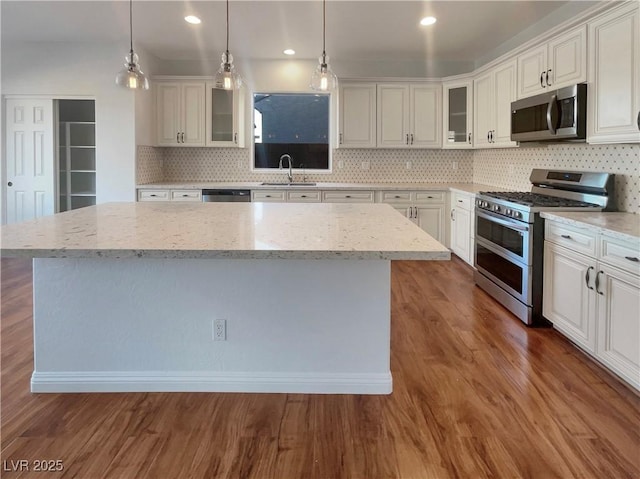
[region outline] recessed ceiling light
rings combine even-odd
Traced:
[[[190,23],[191,24],[200,24],[201,22],[200,18],[197,17],[192,15],[189,15],[184,18],[186,22]]]
[[[425,17],[420,20],[420,25],[425,26],[435,24],[437,20],[436,18],[432,16],[427,16],[429,17]]]
[[[291,49],[286,49],[282,52],[286,55],[293,55],[295,54],[295,50]]]

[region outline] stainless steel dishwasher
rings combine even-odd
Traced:
[[[202,192],[202,202],[251,202],[251,194],[250,190],[236,189],[204,189]]]

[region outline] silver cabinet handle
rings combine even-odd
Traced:
[[[540,84],[542,88],[545,88],[545,86],[543,82],[544,74],[544,72],[542,72],[540,76]]]
[[[594,269],[594,267],[590,266],[587,270],[585,276],[585,280],[587,288],[591,290],[595,290],[594,289],[591,285],[590,287],[590,271]]]
[[[414,134],[412,134],[414,133],[410,134],[410,144],[413,145],[414,143]]]
[[[181,134],[181,137],[182,143],[185,143],[184,135],[185,136],[184,132],[183,131]]]
[[[595,284],[595,290],[598,294],[603,295],[605,294],[599,289],[600,283],[600,279],[599,281],[600,275],[601,274],[603,274],[603,271],[598,271],[597,275],[596,273]]]
[[[569,235],[564,234],[560,236],[563,238],[566,239],[571,239],[573,238]]]
[[[633,262],[640,262],[640,259],[637,257],[625,256],[625,260],[626,259]]]
[[[470,144],[472,143],[471,138],[472,140],[472,136],[470,132],[468,135],[468,143]],[[639,117],[640,118],[640,114]],[[640,121],[640,119],[638,120]],[[640,123],[638,124],[640,125]],[[638,127],[640,128],[640,126]]]
[[[418,217],[418,208],[416,207],[414,207],[415,212],[414,217],[415,218],[417,219]]]
[[[487,136],[487,141],[490,142],[490,131],[488,131]]]
[[[178,132],[176,136],[176,143],[180,143],[180,132]]]
[[[343,133],[340,133],[339,136],[339,144],[343,144]]]
[[[234,134],[234,143],[237,144],[238,142],[238,136],[237,132],[235,133]]]
[[[551,82],[549,80],[549,75],[552,71],[550,68],[548,71],[547,69],[546,76],[546,82],[547,86],[551,86]]]
[[[455,209],[452,209],[450,213],[451,220],[454,221],[455,221],[454,214]]]
[[[409,143],[409,134],[406,134],[406,141],[405,139],[407,146]]]

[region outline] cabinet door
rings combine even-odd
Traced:
[[[586,25],[583,26],[559,36],[550,42],[548,49],[549,54],[548,73],[548,78],[552,89],[556,89],[586,81],[587,44],[586,39]]]
[[[244,130],[242,127],[244,124],[244,89],[226,90],[220,88],[216,88],[214,82],[206,82],[206,118],[207,122],[206,131],[206,142],[207,146],[229,147],[244,147]]]
[[[598,338],[596,356],[604,363],[639,390],[640,388],[640,343],[638,339],[640,335],[640,278],[636,276],[606,265],[600,264],[598,278]]]
[[[589,24],[589,98],[588,107],[589,115],[587,141],[591,143],[640,143],[640,46],[640,14],[637,2],[632,2],[598,18]]]
[[[462,82],[447,83],[443,87],[443,96],[442,100],[443,104],[443,142],[442,147],[445,149],[464,149],[472,147],[473,105],[473,82],[470,80]]]
[[[184,83],[181,85],[182,113],[182,132],[185,135],[180,139],[183,146],[205,146],[205,86],[204,82],[195,82],[193,83]]]
[[[544,92],[549,88],[546,81],[547,61],[547,45],[545,44],[518,56],[517,62],[518,80],[518,98],[523,98]]]
[[[409,110],[409,89],[408,85],[389,84],[378,84],[377,89],[377,147],[400,148],[405,148],[409,147],[409,123],[410,119]]]
[[[414,211],[417,211],[417,218],[415,218],[416,223],[425,231],[435,239],[440,242],[443,242],[444,222],[444,205],[435,206],[421,206],[413,207]]]
[[[493,124],[494,95],[493,82],[493,74],[490,72],[479,77],[474,80],[474,134],[473,141],[474,147],[481,148],[491,147],[489,134]]]
[[[181,121],[181,92],[179,83],[176,82],[166,83],[157,82],[156,87],[156,141],[159,146],[169,146],[180,145]]]
[[[442,89],[441,85],[410,85],[410,146],[421,148],[441,148],[441,141],[442,98],[441,93]]]
[[[596,272],[596,263],[593,259],[545,241],[544,252],[543,314],[553,325],[557,329],[578,345],[591,353],[595,352],[596,312],[596,294],[594,288]]]
[[[376,84],[345,84],[340,86],[339,99],[339,147],[350,148],[376,148]]]
[[[516,98],[516,61],[511,61],[498,67],[494,72],[494,105],[495,109],[493,130],[492,137],[492,146],[513,147],[517,146],[516,142],[511,141],[511,104]]]
[[[460,208],[453,208],[451,217],[452,221],[451,234],[451,248],[453,252],[467,263],[471,263],[471,233],[470,229],[471,221],[470,211]]]

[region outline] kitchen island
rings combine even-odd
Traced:
[[[2,256],[33,257],[34,307],[34,370],[31,382],[32,392],[204,391],[389,394],[393,388],[390,370],[390,260],[447,260],[449,251],[387,204],[150,203],[112,203],[89,207],[2,228]]]

